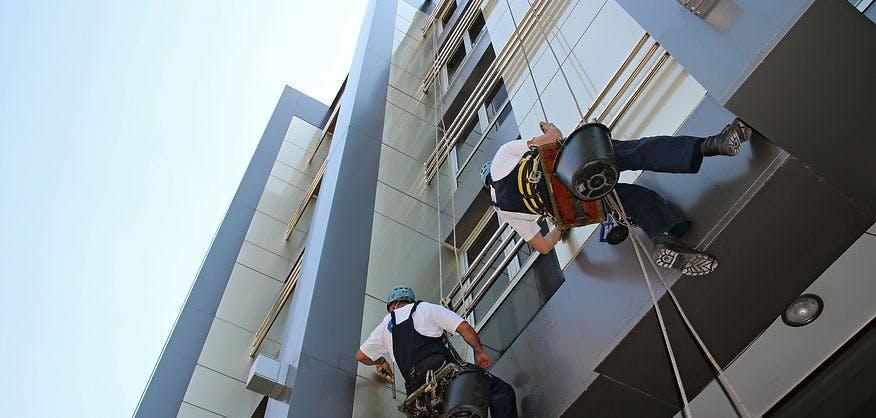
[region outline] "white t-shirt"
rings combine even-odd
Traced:
[[[511,173],[513,169],[517,166],[524,154],[530,150],[526,140],[521,139],[509,142],[501,146],[497,152],[492,162],[490,170],[490,175],[493,181],[498,181]],[[541,215],[504,211],[494,207],[500,220],[508,223],[524,240],[528,241],[541,231],[540,227],[537,222]],[[496,200],[495,190],[491,187],[490,189],[492,201]]]
[[[454,334],[458,326],[463,322],[463,318],[454,312],[442,306],[421,301],[413,317],[413,324],[416,331],[427,337],[440,337],[444,331]],[[360,350],[366,355],[373,360],[388,354],[395,360],[392,350],[392,335],[387,328],[392,316],[387,314],[381,322],[361,345]],[[414,304],[411,303],[395,310],[397,325],[409,319]]]

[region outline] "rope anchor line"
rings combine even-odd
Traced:
[[[644,245],[639,237],[631,231],[630,235],[632,244],[642,271],[644,280],[648,288],[658,321],[663,339],[669,356],[675,379],[683,404],[683,413],[685,417],[693,417],[688,400],[681,378],[677,362],[669,338],[664,319],[645,264],[642,258],[647,258],[653,270],[669,296],[673,304],[696,343],[705,355],[715,372],[718,382],[723,388],[725,394],[738,415],[743,418],[751,418],[751,415],[742,399],[735,388],[727,377],[723,369],[717,362],[711,352],[707,347],[691,322],[673,290],[665,279],[652,258],[642,254],[647,254]],[[606,200],[610,207],[620,214],[622,220],[618,220],[618,223],[627,224],[629,219],[615,189]]]

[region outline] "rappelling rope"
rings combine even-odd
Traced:
[[[688,417],[692,417],[688,399],[681,378],[678,366],[665,323],[657,298],[653,289],[647,269],[644,263],[640,248],[633,241],[633,247],[643,274],[643,277],[649,292],[655,311],[661,332],[670,360],[675,380],[682,399],[684,416]],[[620,215],[623,220],[618,222],[626,222],[627,217],[625,211],[615,190],[612,190],[612,194],[610,198],[606,199],[609,203]]]
[[[573,101],[580,116],[583,120],[584,113],[571,86],[570,82],[556,53],[551,43],[547,32],[541,19],[541,14],[535,14],[535,20],[540,29],[545,40],[545,42],[554,58],[557,63],[559,71],[563,78],[572,97]],[[532,4],[531,0],[527,0],[531,8]],[[570,56],[572,53],[570,50]]]
[[[751,416],[743,401],[713,356],[688,318],[673,290],[671,288],[660,272],[654,260],[649,258],[652,267],[667,292],[689,331],[692,335],[700,348],[705,354],[707,358],[716,372],[719,383],[726,389],[729,399],[740,416],[746,418],[750,418]],[[644,246],[639,237],[632,233],[629,233],[634,243],[644,250]]]
[[[541,93],[536,83],[525,44],[526,39],[521,39],[520,44],[524,59],[532,82],[536,93],[536,97],[542,112],[545,122],[548,122],[548,117],[541,97]],[[510,16],[516,32],[519,26],[518,25],[511,6],[509,0],[505,0],[507,7],[508,7]],[[539,20],[539,14],[535,14],[535,19]]]

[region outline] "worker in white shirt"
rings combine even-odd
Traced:
[[[537,208],[539,202],[549,202],[545,176],[531,176],[542,179],[533,190],[538,199],[526,199],[518,183],[521,179],[527,179],[533,170],[540,170],[539,164],[532,164],[536,147],[561,140],[563,136],[559,129],[551,123],[539,122],[543,134],[530,140],[515,140],[501,146],[492,161],[487,162],[481,169],[481,180],[490,193],[493,205],[501,221],[505,221],[536,250],[543,254],[549,253],[561,238],[562,231],[556,228],[543,235],[537,220],[550,211],[545,204]],[[660,136],[631,140],[612,140],[617,168],[621,170],[642,170],[673,173],[697,173],[704,157],[737,155],[742,144],[752,136],[752,129],[737,118],[719,133],[705,138],[688,136]],[[653,258],[658,265],[678,270],[687,275],[699,275],[711,273],[719,264],[714,256],[694,249],[678,240],[690,230],[692,223],[679,210],[654,191],[640,185],[619,183],[615,188],[628,216],[654,240]]]
[[[416,300],[412,289],[406,286],[395,286],[387,297],[387,309],[389,313],[362,344],[356,355],[356,360],[366,365],[375,365],[379,374],[392,377],[392,370],[385,358],[387,354],[393,357],[403,375],[408,396],[425,383],[426,374],[430,371],[436,371],[448,362],[453,362],[454,358],[443,338],[444,332],[459,334],[474,351],[476,365],[484,369],[489,369],[492,361],[481,344],[476,332],[471,325],[456,313],[442,306]],[[516,398],[513,388],[501,379],[491,375],[491,383],[489,403],[490,416],[494,418],[517,417]]]

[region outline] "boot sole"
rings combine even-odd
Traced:
[[[683,275],[698,276],[708,274],[717,269],[718,264],[717,259],[707,253],[683,251],[676,250],[666,247],[662,247],[655,250],[654,260],[659,266],[680,271]]]

